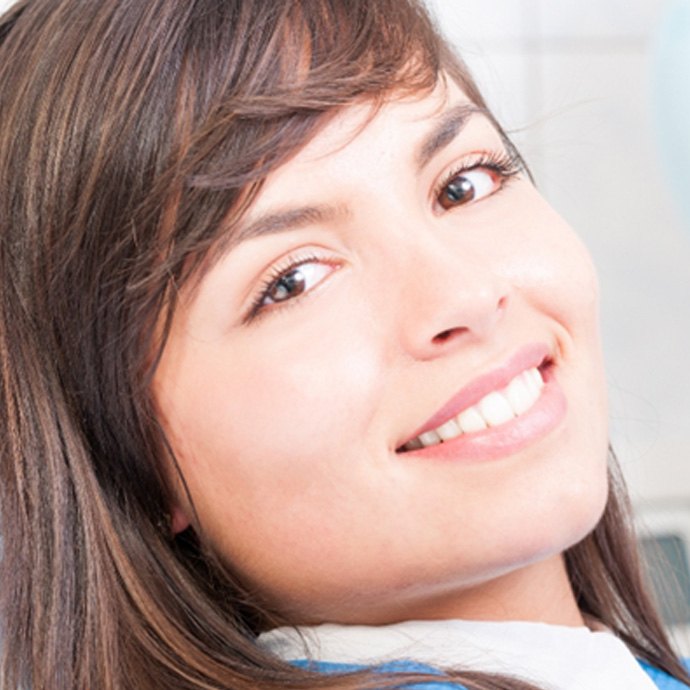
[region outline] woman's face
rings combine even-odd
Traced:
[[[500,135],[454,84],[426,96],[389,102],[372,118],[368,103],[345,109],[289,162],[269,176],[234,242],[198,285],[183,294],[155,383],[155,395],[199,518],[194,526],[225,559],[277,607],[300,621],[387,622],[410,617],[457,616],[479,611],[491,585],[560,559],[557,555],[593,529],[606,500],[606,404],[597,320],[597,281],[588,255],[568,225],[547,205],[507,151]],[[173,518],[174,529],[183,529],[193,515],[182,491]]]

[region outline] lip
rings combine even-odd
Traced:
[[[539,367],[545,383],[540,397],[530,410],[504,424],[477,432],[463,434],[453,439],[432,446],[400,453],[405,456],[433,456],[448,457],[463,456],[473,459],[491,459],[513,453],[551,431],[564,418],[567,408],[567,401],[556,379],[551,364],[551,350],[545,343],[534,343],[521,348],[505,364],[473,380],[465,386],[397,448],[425,432],[436,428],[478,402],[488,393],[502,389],[514,378],[525,370]]]

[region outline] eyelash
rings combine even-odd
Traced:
[[[292,255],[287,257],[282,261],[271,268],[267,276],[261,280],[256,297],[253,301],[250,307],[244,323],[257,320],[266,312],[266,306],[261,304],[268,295],[270,289],[281,279],[291,272],[303,265],[313,262],[332,263],[335,271],[335,262],[326,260],[325,258],[314,253],[299,255]],[[301,300],[298,298],[293,298],[277,304],[281,310],[291,306]],[[310,290],[305,296],[311,292]]]
[[[467,173],[478,169],[485,168],[497,174],[500,182],[499,188],[494,193],[501,190],[509,179],[518,175],[525,170],[524,162],[516,150],[509,149],[501,151],[487,151],[474,154],[444,175],[440,182],[433,190],[433,197],[436,204],[441,194],[447,186],[457,178]]]
[[[475,154],[445,174],[441,181],[434,189],[434,199],[437,204],[441,193],[453,180],[465,173],[481,168],[485,168],[495,173],[500,181],[500,187],[495,191],[500,191],[508,180],[524,171],[524,164],[520,156],[515,151],[507,150],[499,152],[494,151]],[[324,258],[314,253],[309,253],[304,255],[290,256],[270,269],[269,273],[261,282],[256,295],[243,322],[247,323],[260,319],[268,310],[262,303],[268,295],[269,291],[277,282],[302,265],[314,262],[325,262]],[[302,300],[298,297],[277,304],[282,311]],[[304,295],[310,294],[311,290]]]

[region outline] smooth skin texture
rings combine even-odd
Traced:
[[[267,214],[314,206],[296,225],[273,223],[269,233],[243,240],[213,265],[196,288],[184,291],[154,384],[156,398],[198,516],[198,522],[180,489],[172,524],[177,532],[191,523],[209,544],[293,621],[380,624],[413,618],[524,619],[571,625],[582,625],[560,554],[592,530],[606,503],[607,410],[598,324],[598,286],[590,258],[571,228],[547,205],[524,173],[504,179],[490,167],[475,168],[462,183],[475,195],[452,205],[443,181],[455,168],[472,166],[484,153],[498,158],[506,151],[501,137],[483,115],[476,114],[420,168],[420,148],[448,112],[468,100],[458,87],[449,82],[427,95],[387,102],[373,118],[370,104],[353,105],[340,113],[294,158],[270,176],[242,225],[245,229]],[[553,373],[567,398],[567,415],[552,431],[515,453],[489,461],[435,460],[395,450],[469,381],[498,367],[531,343],[547,343],[554,359]],[[275,275],[293,260],[306,262],[298,273],[275,283]]]

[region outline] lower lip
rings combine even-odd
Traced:
[[[480,461],[500,459],[514,454],[534,444],[551,433],[564,420],[567,410],[567,400],[551,369],[550,367],[542,373],[545,383],[539,398],[529,410],[510,421],[492,428],[473,433],[463,434],[453,439],[428,447],[398,454],[404,456],[454,461]]]

